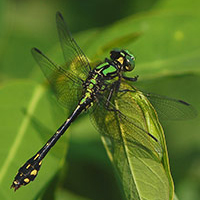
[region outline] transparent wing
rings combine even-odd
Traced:
[[[144,93],[143,91],[143,93],[149,100],[157,112],[160,119],[171,120],[178,120],[191,119],[197,116],[197,112],[193,107],[193,106],[188,103],[183,101],[159,95],[150,93]]]
[[[88,77],[88,75],[91,70],[91,68],[89,62],[87,58],[79,47],[74,39],[75,38],[72,38],[71,34],[65,22],[61,13],[57,12],[56,15],[56,21],[57,25],[58,33],[60,40],[61,45],[66,63],[67,63],[66,68],[71,70],[80,77],[84,80]]]
[[[158,141],[155,140],[157,139],[150,136],[152,135],[148,132],[143,115],[141,110],[136,103],[129,101],[126,95],[121,96],[117,97],[114,97],[115,105],[109,102],[109,109],[106,108],[106,103],[107,101],[105,97],[108,95],[103,95],[105,96],[99,99],[99,103],[95,106],[93,111],[91,114],[91,119],[94,125],[104,138],[108,138],[111,143],[111,147],[113,148],[119,144],[125,147],[127,144],[131,148],[138,148],[142,149],[147,153],[154,157],[156,154],[157,159],[162,153],[162,148]]]
[[[48,80],[51,86],[57,97],[58,101],[64,105],[64,107],[69,107],[70,109],[78,104],[79,97],[81,96],[82,92],[82,85],[83,81],[81,79],[77,77],[71,72],[65,70],[61,67],[56,65],[39,50],[35,48],[34,47],[31,51],[33,56],[39,65],[42,71]]]

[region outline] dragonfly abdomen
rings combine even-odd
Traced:
[[[37,175],[42,163],[43,158],[44,158],[49,151],[55,144],[58,140],[64,133],[68,128],[71,124],[79,115],[84,109],[84,106],[80,105],[78,105],[74,111],[70,116],[60,127],[56,132],[47,142],[35,155],[31,158],[19,169],[17,174],[11,186],[12,189],[12,186],[15,190],[15,191],[23,185],[27,185],[29,183],[34,180]]]

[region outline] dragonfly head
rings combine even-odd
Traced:
[[[114,49],[110,52],[110,57],[112,61],[116,61],[120,63],[121,65],[122,71],[132,71],[134,69],[135,65],[135,58],[128,50]]]

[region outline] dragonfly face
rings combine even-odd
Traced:
[[[135,65],[135,57],[127,50],[126,50],[115,49],[110,52],[110,57],[112,61],[120,63],[121,70],[125,72],[128,71],[132,71],[134,69]]]

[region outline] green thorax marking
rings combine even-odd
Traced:
[[[114,73],[118,70],[114,67],[115,66],[109,65],[110,66],[102,71],[102,72],[105,76],[109,74],[110,73]]]
[[[91,79],[91,83],[96,84],[97,82],[95,79]],[[95,77],[94,76],[94,78],[95,78]]]
[[[110,65],[108,64],[110,63],[106,62],[104,63],[103,63],[96,67],[96,69],[101,69],[102,68],[103,69],[106,65]]]
[[[118,71],[117,70],[113,65],[112,65],[107,62],[106,62],[104,63],[103,63],[96,67],[96,70],[101,71],[101,73],[105,76],[110,75],[108,74],[112,74]]]

